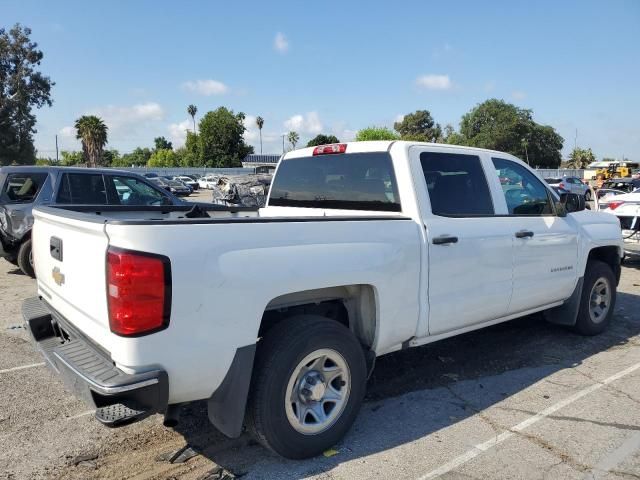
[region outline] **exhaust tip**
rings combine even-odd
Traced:
[[[169,405],[166,410],[164,416],[163,425],[166,427],[172,428],[178,425],[179,421],[180,411],[180,405]]]

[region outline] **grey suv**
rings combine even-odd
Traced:
[[[19,267],[27,275],[34,276],[31,251],[31,230],[33,222],[32,211],[33,207],[40,204],[110,205],[140,206],[185,205],[183,201],[139,175],[129,172],[107,169],[97,169],[62,167],[0,167],[0,256]]]

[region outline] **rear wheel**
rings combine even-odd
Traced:
[[[595,335],[600,333],[606,329],[610,323],[615,306],[616,296],[616,281],[612,270],[609,265],[601,261],[591,260],[587,265],[578,315],[574,330],[583,335]]]
[[[248,411],[249,426],[257,440],[268,448],[285,457],[295,459],[308,458],[319,454],[339,441],[349,429],[357,415],[365,392],[366,378],[366,365],[363,350],[353,333],[340,323],[320,316],[304,315],[282,321],[270,330],[259,345],[256,360]]]
[[[24,274],[29,276],[35,279],[35,274],[33,265],[32,246],[32,242],[30,238],[21,244],[18,251],[17,259],[17,263],[20,269]]]

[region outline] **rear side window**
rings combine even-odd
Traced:
[[[1,197],[3,202],[8,203],[30,203],[34,201],[48,177],[48,173],[12,173],[7,176]]]
[[[433,152],[422,152],[420,156],[420,160],[426,182],[433,214],[441,216],[459,216],[494,215],[494,210],[491,195],[479,157],[474,155]]]
[[[272,184],[269,205],[314,208],[383,211],[400,212],[401,208],[391,157],[387,152],[374,152],[368,153],[338,154],[313,156],[282,161]]]
[[[108,200],[104,180],[102,174],[92,174],[68,173],[63,175],[56,203],[65,204],[96,205],[108,205]]]

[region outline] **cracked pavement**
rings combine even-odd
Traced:
[[[20,303],[35,292],[34,282],[15,271],[8,263],[0,260],[0,298],[4,314],[0,320],[0,372],[0,431],[0,479],[202,479],[221,468],[247,479],[362,479],[379,478],[408,479],[429,478],[430,472],[440,472],[440,479],[640,479],[640,367],[617,379],[616,375],[640,363],[640,266],[624,266],[613,326],[601,336],[585,338],[572,334],[565,329],[544,323],[539,316],[532,316],[433,344],[379,357],[360,416],[346,438],[334,448],[338,453],[305,461],[288,461],[274,456],[245,436],[230,442],[208,425],[205,406],[199,402],[182,408],[182,421],[175,430],[165,429],[159,416],[114,431],[100,426],[82,404],[64,391],[58,379],[38,364],[42,359],[34,352],[21,325]],[[188,444],[200,454],[180,464],[171,464],[162,458]],[[74,464],[73,459],[87,455],[96,460]],[[566,404],[562,403],[582,392],[588,392]]]

